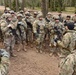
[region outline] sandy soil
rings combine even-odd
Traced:
[[[46,53],[40,54],[41,53],[36,53],[36,49],[34,48],[29,48],[28,46],[28,51],[26,52],[23,51],[17,52],[16,51],[17,57],[11,58],[11,63],[9,73],[9,75],[58,75],[59,73],[58,62],[59,64],[59,58],[54,56],[50,57],[49,54],[49,53],[44,54]]]

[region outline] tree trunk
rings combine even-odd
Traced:
[[[46,17],[47,12],[47,8],[45,7],[47,7],[46,2],[47,4],[47,0],[42,0],[41,5],[41,9],[44,17]]]
[[[18,5],[18,1],[20,0],[15,0],[16,2],[16,12],[19,10]]]
[[[11,10],[11,0],[9,0],[9,7]]]
[[[76,11],[76,0],[75,1],[75,13]]]
[[[6,9],[6,0],[4,0],[4,1],[5,11]]]
[[[22,0],[22,5],[21,9],[24,10],[25,4],[25,0]]]

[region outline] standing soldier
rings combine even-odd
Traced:
[[[45,33],[45,23],[46,25],[45,19],[44,19],[42,14],[39,14],[38,16],[38,20],[35,20],[34,24],[33,25],[33,31],[35,35],[37,38],[36,42],[37,40],[37,50],[39,51],[36,51],[42,53],[42,47],[44,39]]]
[[[17,20],[17,17],[14,11],[12,10],[11,9],[10,13],[12,17],[12,21],[14,24]]]
[[[76,22],[76,11],[75,14],[72,18],[75,24]]]
[[[0,49],[0,75],[7,75],[9,71],[8,72],[9,68],[9,64],[10,64],[9,60],[10,56],[8,52],[7,53],[5,49]]]
[[[27,11],[25,14],[25,21],[27,24],[27,29],[26,36],[27,46],[30,42],[30,44],[32,48],[33,36],[33,30],[32,21],[30,15],[29,11],[28,13]],[[30,39],[30,37],[31,37],[31,38]]]
[[[18,36],[18,42],[19,44],[18,51],[23,50],[26,52],[27,51],[25,47],[26,41],[26,33],[27,25],[25,21],[23,19],[23,15],[22,14],[18,14],[17,16],[18,22],[17,20],[17,25],[16,32]]]
[[[56,42],[55,44],[54,40],[57,36],[61,41],[61,39],[64,29],[64,25],[59,21],[59,17],[57,16],[55,16],[55,22],[50,22],[50,26],[49,24],[50,28],[49,26],[50,31],[50,35],[51,37],[50,38],[51,42],[50,40],[50,45],[48,46],[53,46],[51,45],[56,46]]]
[[[45,35],[45,39],[46,39],[48,35],[48,39],[50,39],[50,35],[49,26],[49,22],[52,22],[53,20],[52,16],[50,12],[49,11],[45,19],[46,20],[46,24]]]
[[[64,35],[62,41],[61,41],[57,39],[54,41],[58,43],[57,44],[63,49],[61,49],[61,53],[60,58],[61,58],[60,67],[60,75],[76,75],[76,49],[75,51],[76,47],[76,32],[74,30],[74,23],[68,23],[66,27],[66,31],[67,31]]]
[[[13,51],[15,43],[15,39],[13,33],[14,32],[12,32],[15,27],[15,26],[11,21],[11,14],[8,13],[6,16],[6,20],[2,21],[1,24],[1,29],[4,37],[4,41],[5,49],[9,52],[11,56],[15,56],[13,53]]]
[[[33,15],[32,22],[32,26],[34,22],[37,18],[38,12],[34,12]],[[36,38],[34,32],[33,35],[33,42],[35,43]]]
[[[63,21],[62,12],[60,12],[58,16],[59,16],[59,21],[63,23]]]

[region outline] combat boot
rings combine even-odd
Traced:
[[[23,51],[27,52],[27,50],[25,46],[25,44],[23,44]]]
[[[40,51],[41,55],[43,52],[41,49]]]
[[[10,55],[12,57],[16,57],[18,55],[15,55],[11,50]]]
[[[17,51],[20,52],[18,51],[22,50],[22,44],[19,44],[18,48],[19,47]]]

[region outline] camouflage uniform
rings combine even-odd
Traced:
[[[45,39],[47,39],[47,35],[49,40],[50,40],[50,35],[49,26],[49,22],[52,22],[53,20],[51,13],[48,13],[45,19],[46,20],[46,24],[45,33]]]
[[[7,75],[9,71],[8,72],[9,68],[9,63],[10,65],[9,59],[10,55],[9,57],[9,53],[7,53],[4,49],[0,49],[0,75]]]
[[[22,14],[19,14],[16,16],[21,18],[19,19],[18,20],[16,24],[17,26],[16,31],[18,38],[19,47],[18,51],[22,50],[26,51],[25,45],[26,43],[26,33],[27,25],[25,21],[24,20],[23,18],[22,20]]]
[[[71,16],[66,16],[66,20],[64,20],[64,26],[68,25],[66,24],[74,21],[71,20]]]
[[[37,41],[36,39],[37,43],[37,47],[39,53],[40,51],[42,54],[42,47],[44,39],[45,33],[45,25],[46,23],[44,19],[42,17],[42,20],[37,19],[39,20],[35,20],[34,24],[33,25],[33,30],[36,36],[37,36]],[[41,17],[40,14],[39,17]]]
[[[64,27],[62,23],[60,22],[50,22],[49,28],[50,32],[50,46],[53,46],[51,45],[55,46],[56,44],[54,41],[55,38],[57,37],[61,40],[64,29]]]
[[[72,17],[72,18],[75,24],[76,22],[76,15]]]
[[[32,24],[33,26],[34,21],[38,19],[37,18],[38,12],[34,12],[32,20]],[[33,43],[35,43],[36,37],[34,33],[33,34]]]
[[[76,41],[76,32],[72,30],[67,30],[66,34],[64,35],[62,41],[57,41],[58,45],[62,48],[61,50],[61,54],[60,59],[61,57],[60,68],[60,75],[76,75],[76,54],[74,50],[75,48],[75,43],[74,38]]]
[[[32,27],[33,20],[31,16],[30,17],[30,13],[26,12],[25,15],[25,21],[27,24],[27,28],[26,37],[26,41],[28,45],[30,43],[32,46],[33,38],[33,31],[32,33],[33,29],[33,25]],[[31,37],[31,38],[30,39],[30,37]]]
[[[7,22],[7,20],[5,20],[1,22],[1,27],[2,33],[4,37],[4,41],[5,49],[9,52],[12,57],[13,55],[13,51],[15,43],[15,39],[12,31],[15,27],[16,26],[12,23],[14,22],[9,21],[11,22]],[[9,14],[6,16],[9,17],[11,15]]]
[[[17,17],[14,11],[12,10],[11,9],[10,13],[12,17],[12,21],[14,24],[17,20]]]

